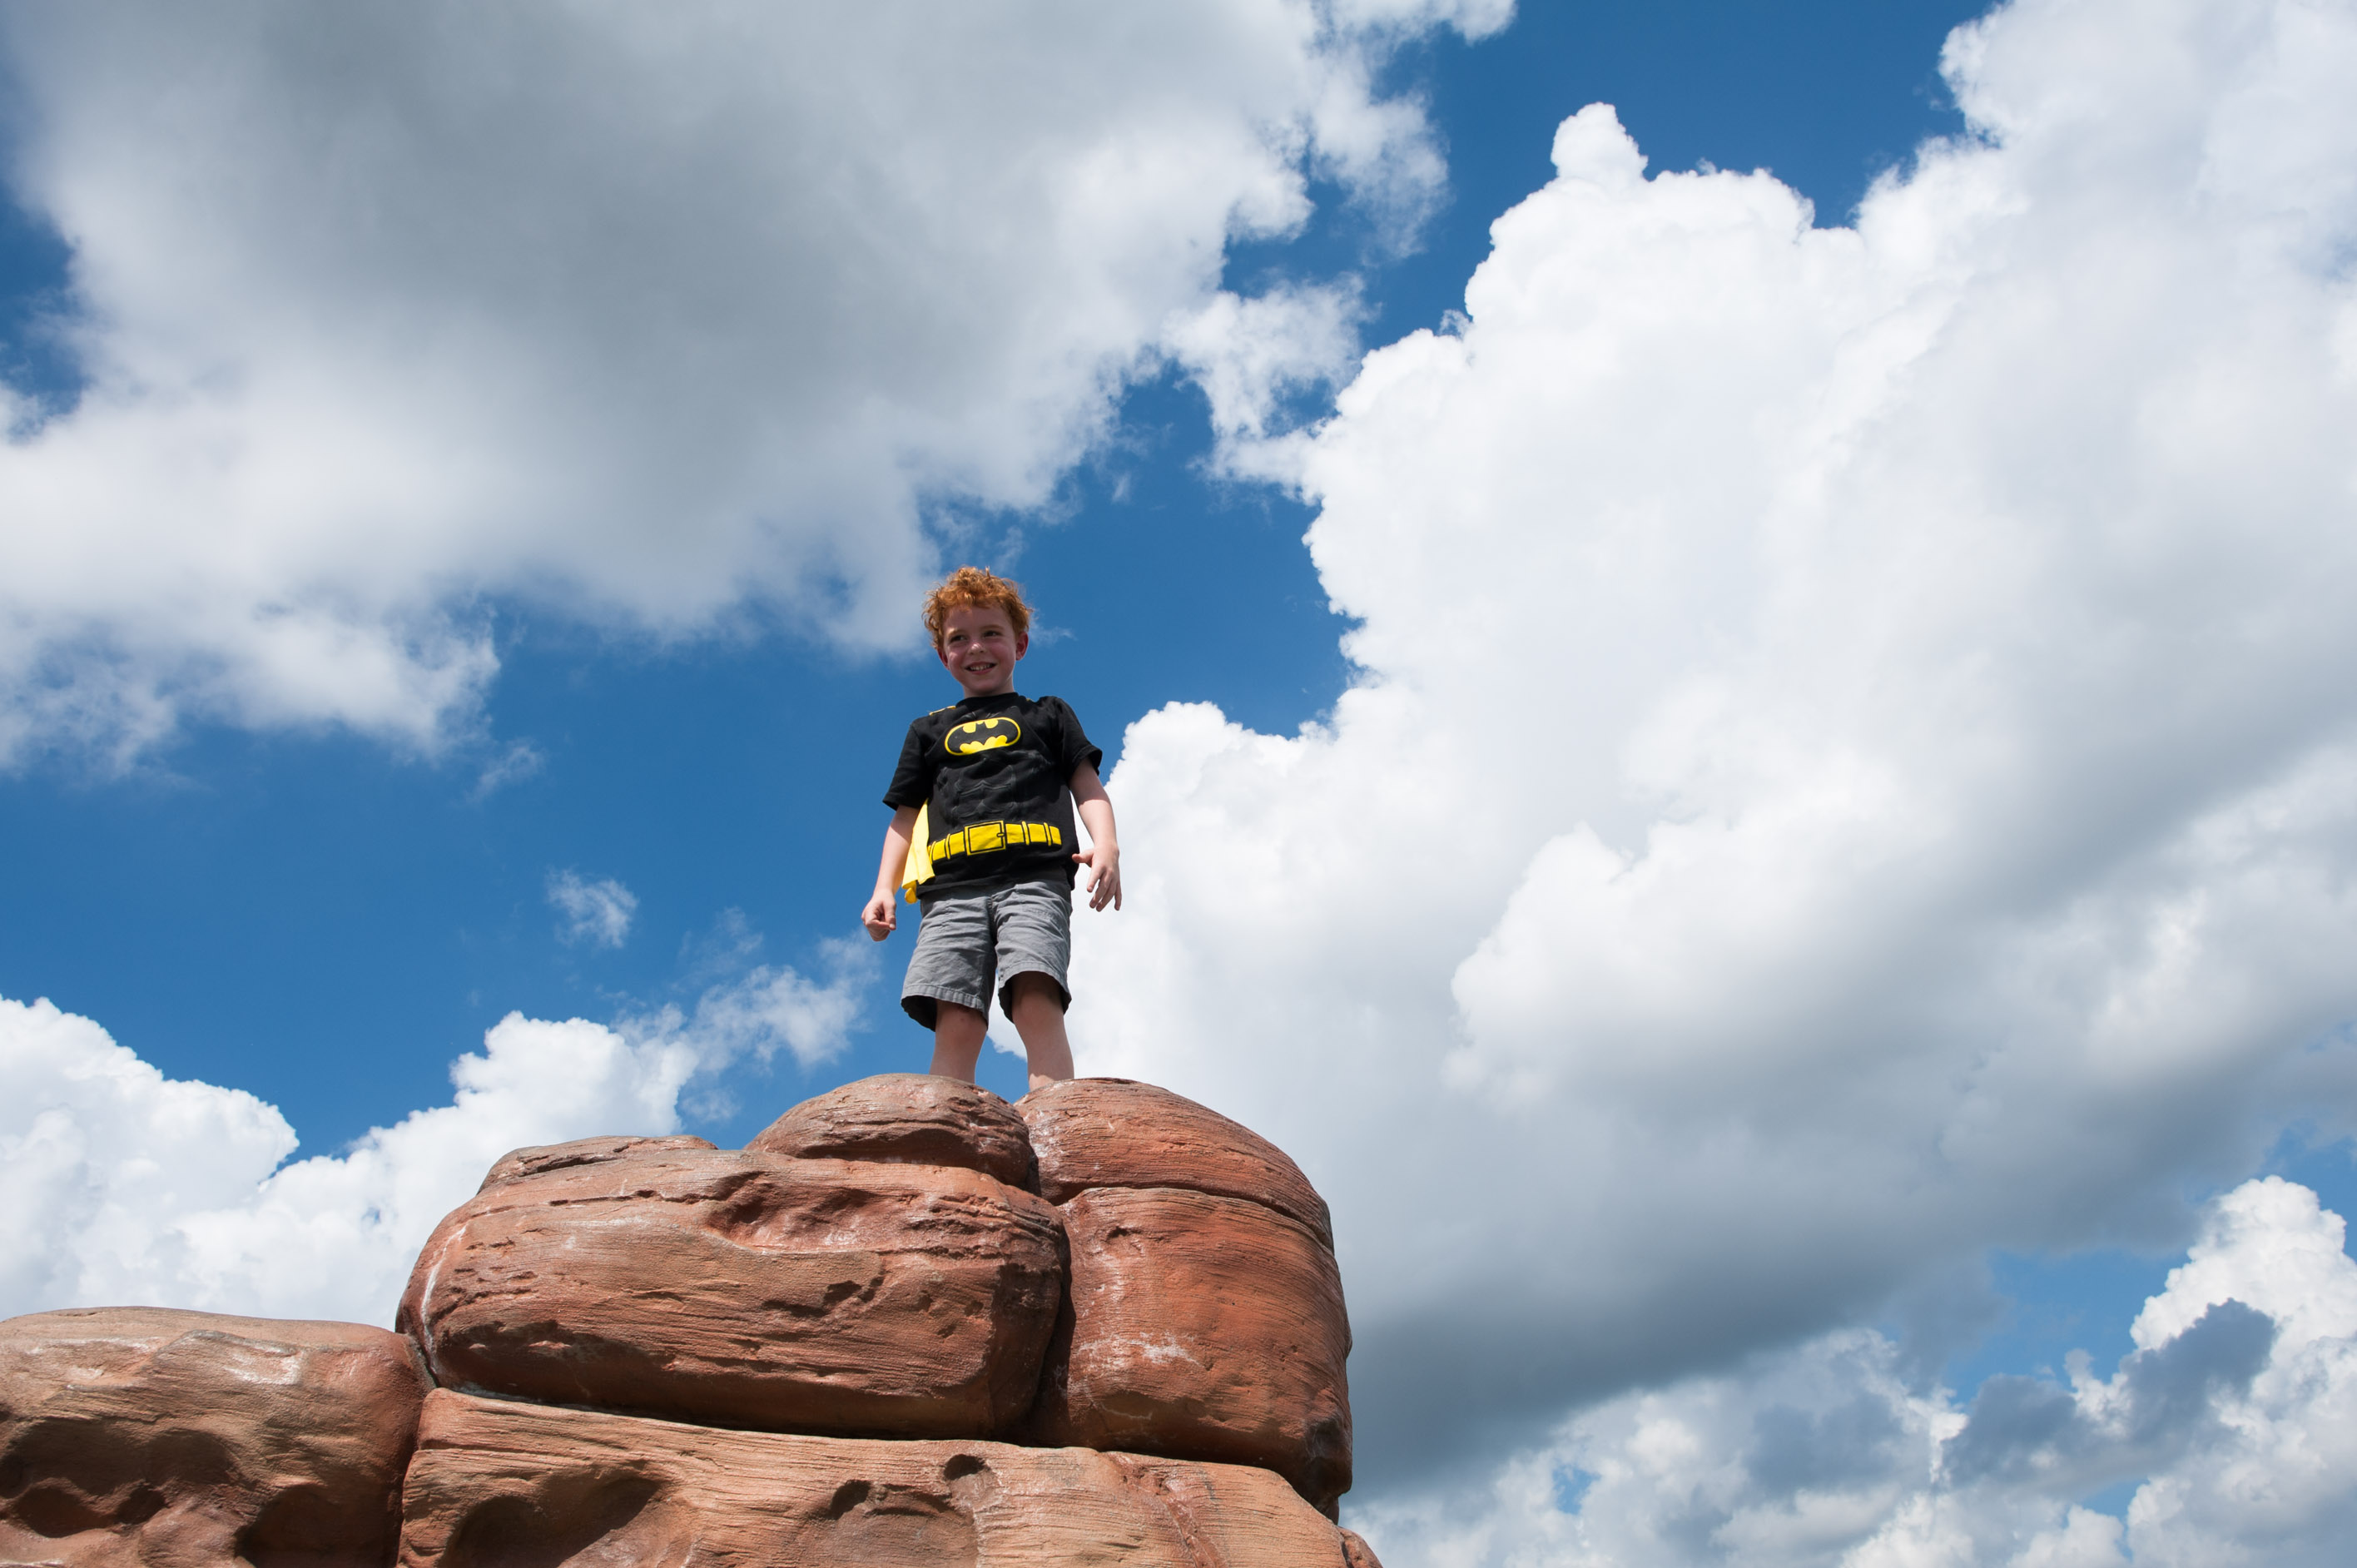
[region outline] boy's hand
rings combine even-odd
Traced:
[[[1068,780],[1079,818],[1088,832],[1091,847],[1074,854],[1072,859],[1090,869],[1090,908],[1101,911],[1110,902],[1116,910],[1121,907],[1119,853],[1112,805],[1092,762],[1082,762]]]
[[[1093,910],[1103,910],[1109,902],[1116,910],[1122,906],[1118,844],[1100,842],[1073,855],[1074,860],[1089,869],[1089,906]]]
[[[862,911],[861,920],[873,940],[881,941],[890,936],[897,927],[896,898],[910,849],[915,822],[920,811],[916,805],[897,808],[884,835],[874,891]]]

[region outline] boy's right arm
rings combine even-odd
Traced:
[[[862,922],[874,940],[881,941],[890,935],[897,927],[896,901],[910,845],[919,807],[908,806],[898,808],[886,831],[875,892],[862,911]]]

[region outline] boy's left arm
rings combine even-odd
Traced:
[[[1090,869],[1089,901],[1091,908],[1102,910],[1109,902],[1116,910],[1121,907],[1120,854],[1112,804],[1093,766],[1084,762],[1075,768],[1068,783],[1081,819],[1092,840],[1089,849],[1076,853],[1072,858]]]

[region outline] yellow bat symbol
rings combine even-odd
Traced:
[[[945,750],[953,755],[969,755],[1014,744],[1021,737],[1020,726],[1012,718],[992,717],[967,722],[953,727],[945,737]]]

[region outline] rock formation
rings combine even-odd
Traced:
[[[710,1564],[714,1568],[852,1564],[1006,1568],[1118,1563],[1141,1568],[1344,1568],[1346,1546],[1336,1529],[1273,1474],[1251,1467],[984,1442],[847,1440],[685,1426],[597,1412],[476,1399],[440,1391],[429,1395],[408,1480],[401,1560],[405,1568],[475,1568],[522,1561],[611,1564]]]
[[[1185,1098],[1153,1085],[1116,1079],[1077,1079],[1041,1086],[1018,1103],[1039,1166],[1039,1193],[1060,1205],[1083,1191],[1109,1187],[1178,1188],[1246,1200],[1285,1214],[1309,1228],[1324,1246],[1332,1246],[1328,1207],[1291,1159],[1257,1133]]]
[[[0,1322],[0,1561],[14,1563],[207,1564],[382,1563],[390,1560],[401,1527],[400,1495],[427,1379],[410,1344],[384,1329],[348,1324],[262,1320],[156,1308],[119,1307],[41,1313]]]
[[[442,1222],[425,1247],[396,1320],[419,1344],[437,1384],[464,1391],[775,1431],[925,1436],[994,1435],[1031,1406],[1062,1289],[1062,1240],[1055,1209],[1040,1199],[974,1171],[676,1148],[623,1151],[513,1176],[484,1189]]]
[[[1033,1441],[1257,1465],[1281,1474],[1318,1507],[1330,1509],[1351,1481],[1351,1428],[1343,1365],[1350,1341],[1335,1261],[1305,1226],[1254,1204],[1174,1188],[1108,1189],[1082,1193],[1063,1206],[1071,1259],[1070,1298],[1028,1433]]]
[[[1019,1104],[1039,1156],[1041,1190],[1060,1205],[1071,1255],[1068,1299],[1029,1430],[1031,1440],[1258,1465],[1283,1474],[1310,1501],[1329,1511],[1351,1483],[1351,1428],[1344,1364],[1351,1343],[1326,1206],[1290,1159],[1249,1130],[1165,1090],[1121,1079],[1075,1079],[1041,1087]]]
[[[891,1074],[861,1079],[793,1107],[747,1144],[747,1152],[802,1157],[834,1158],[972,1169],[1028,1192],[1039,1193],[1038,1168],[1025,1117],[994,1093],[961,1080],[921,1074]]]
[[[1350,1478],[1349,1333],[1325,1205],[1289,1158],[1245,1129],[1162,1089],[1106,1079],[1049,1085],[1013,1107],[974,1086],[914,1074],[860,1080],[794,1108],[740,1152],[687,1137],[604,1137],[508,1155],[426,1242],[397,1312],[400,1332],[135,1308],[41,1314],[0,1324],[0,1561],[102,1564],[390,1564],[457,1568],[512,1564],[893,1564],[1378,1567],[1364,1542],[1329,1521]]]

